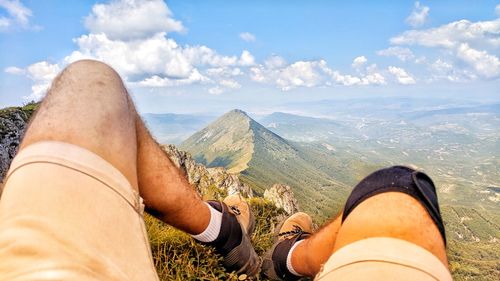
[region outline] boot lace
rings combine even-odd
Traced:
[[[292,230],[279,233],[278,236],[281,237],[283,236],[286,239],[294,237],[303,235],[304,234],[311,234],[311,233],[304,231],[301,227],[297,225],[293,225],[293,229]]]
[[[236,215],[240,215],[241,213],[241,212],[238,208],[237,206],[232,205],[230,206],[229,207],[234,214]]]

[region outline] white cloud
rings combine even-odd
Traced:
[[[495,8],[495,12],[497,16],[500,16],[500,4],[497,4]]]
[[[206,69],[205,73],[209,76],[222,77],[229,77],[240,76],[244,74],[239,67],[217,67],[213,68],[210,68]]]
[[[443,60],[442,59],[438,59],[429,65],[429,70],[431,75],[430,82],[440,80],[445,80],[453,82],[464,82],[472,80],[477,78],[475,74],[474,74],[469,71],[461,69],[455,66],[452,62]]]
[[[240,56],[224,56],[205,46],[180,46],[172,39],[167,37],[167,32],[183,30],[182,24],[170,18],[171,12],[163,1],[114,0],[107,4],[95,4],[90,15],[87,19],[87,25],[91,32],[74,39],[78,49],[67,56],[56,66],[60,69],[72,62],[82,59],[95,59],[103,61],[109,64],[119,72],[129,86],[144,87],[172,87],[193,84],[217,83],[220,79],[214,70],[205,72],[205,69],[223,69],[221,75],[237,76],[243,73],[239,67],[246,67],[255,64],[255,58],[245,49]],[[42,66],[41,61],[26,68],[25,74],[34,80],[33,93],[36,97],[47,88],[47,79],[39,79],[33,76],[32,69]],[[141,21],[141,26],[134,25],[136,21]],[[9,72],[16,72],[13,68]],[[119,23],[124,24],[118,28]]]
[[[195,83],[207,83],[211,81],[210,79],[205,76],[201,74],[195,69],[189,76],[184,78],[178,79],[174,79],[166,77],[161,77],[157,75],[154,75],[143,80],[138,82],[133,82],[130,84],[144,87],[165,87],[180,86],[187,85]]]
[[[11,74],[18,75],[24,74],[27,72],[24,69],[12,66],[6,68],[5,67],[4,72]]]
[[[435,48],[439,49],[441,54],[440,59],[444,60],[451,61],[455,68],[460,68],[444,75],[442,70],[437,75],[450,81],[460,81],[483,78],[486,79],[494,79],[500,77],[499,63],[499,59],[497,55],[500,50],[500,17],[494,20],[473,22],[466,20],[461,20],[449,23],[438,27],[422,30],[410,30],[390,39],[390,42],[395,45],[421,46],[429,48]]]
[[[51,64],[45,61],[43,61],[31,65],[27,68],[27,72],[29,77],[34,80],[41,80],[50,81],[59,73],[61,69],[60,68],[57,64]]]
[[[414,54],[413,53],[410,49],[397,46],[393,47],[390,47],[386,49],[378,51],[377,50],[377,55],[384,56],[394,56],[398,58],[398,59],[402,61],[406,61],[414,58]]]
[[[366,63],[366,58],[362,57],[358,57],[356,61],[360,76],[345,75],[335,70],[330,69],[327,65],[326,61],[322,60],[312,61],[298,61],[288,65],[281,57],[274,56],[266,60],[264,64],[250,68],[250,76],[252,80],[256,82],[273,84],[283,91],[287,91],[295,88],[302,87],[310,88],[315,87],[331,86],[334,84],[346,86],[365,85],[382,85],[386,84],[385,78],[382,74],[378,72],[376,65],[372,64],[364,69],[360,67]]]
[[[239,64],[243,66],[250,66],[255,64],[255,60],[253,56],[246,50],[244,50],[241,55],[239,60]]]
[[[398,82],[399,83],[404,85],[415,84],[416,82],[414,78],[408,73],[403,69],[398,67],[393,66],[389,66],[388,69],[389,72],[394,75]]]
[[[211,94],[219,94],[240,89],[248,78],[258,83],[264,83],[285,91],[301,87],[308,88],[340,85],[344,86],[385,85],[389,83],[416,84],[416,79],[403,68],[392,66],[379,70],[375,64],[369,64],[366,56],[359,56],[353,59],[351,73],[330,69],[325,60],[302,60],[287,62],[282,56],[274,55],[259,63],[247,49],[238,54],[222,55],[215,50],[203,45],[180,45],[167,34],[185,30],[182,23],[172,18],[172,14],[163,1],[129,0],[113,0],[106,4],[95,4],[85,23],[90,32],[73,40],[78,48],[56,65],[44,61],[36,63],[26,68],[10,67],[4,69],[5,73],[26,75],[34,81],[32,97],[41,97],[58,71],[68,64],[79,59],[89,58],[101,60],[113,66],[122,76],[128,86],[143,87],[171,87],[201,84]],[[380,56],[393,56],[404,62],[415,59],[415,63],[429,71],[429,77],[419,77],[419,81],[431,80],[464,81],[479,78],[494,79],[500,76],[500,63],[496,52],[500,46],[500,19],[490,21],[472,22],[464,20],[429,29],[407,31],[391,39],[392,47],[376,52]],[[434,56],[416,58],[416,54],[410,48],[415,45],[440,49],[442,57],[438,59]],[[240,33],[241,39],[249,41],[256,40],[252,33]],[[426,7],[416,2],[415,11],[422,13]],[[0,16],[0,27],[3,20]]]
[[[241,86],[237,81],[229,79],[226,79],[222,80],[218,83],[222,86],[231,89],[237,89],[241,88]]]
[[[42,99],[45,95],[50,86],[52,81],[61,70],[58,64],[51,64],[46,61],[42,61],[31,65],[24,69],[22,68],[11,66],[4,69],[5,72],[10,74],[17,75],[25,75],[33,81],[32,89],[32,93],[28,96],[24,96],[23,99],[27,101],[38,101]]]
[[[257,66],[259,67],[254,67],[250,68],[250,77],[253,81],[262,83],[269,82],[268,77],[265,76],[265,72],[267,72],[265,68],[261,66]]]
[[[52,64],[45,61],[42,61],[31,65],[24,70],[27,76],[34,81],[32,88],[32,92],[30,95],[23,97],[24,100],[31,101],[33,100],[38,101],[44,97],[52,81],[60,71],[61,69],[58,64]],[[15,70],[19,72],[19,69]]]
[[[477,44],[484,44],[493,47],[500,47],[500,41],[499,37],[500,33],[500,18],[492,21],[472,22],[465,20],[456,21],[439,27],[422,30],[414,30],[406,31],[399,35],[390,39],[390,43],[397,45],[418,45],[426,47],[431,47],[454,48],[463,43],[467,42]]]
[[[461,59],[470,65],[475,69],[478,74],[486,78],[492,78],[500,76],[500,60],[496,56],[488,54],[486,51],[480,51],[472,48],[466,43],[462,43],[457,50],[457,57]]]
[[[18,0],[0,0],[0,8],[4,9],[7,12],[8,16],[0,17],[0,31],[5,30],[16,27],[27,28],[31,26],[29,20],[32,15],[32,11],[25,6]]]
[[[279,56],[273,55],[264,61],[264,65],[268,68],[273,69],[285,67],[287,63],[285,59]]]
[[[217,67],[229,66],[236,65],[238,61],[238,57],[234,56],[221,56],[217,54],[217,52],[205,46],[195,46],[191,47],[189,46],[184,48],[182,54],[191,62],[196,65],[207,65]]]
[[[385,78],[382,74],[376,72],[374,73],[368,74],[360,80],[362,80],[361,83],[361,84],[366,85],[383,85],[387,84]]]
[[[5,17],[0,17],[0,30],[3,29],[5,29],[10,26],[11,23],[9,19]]]
[[[218,86],[214,87],[213,87],[208,90],[209,93],[215,95],[219,95],[223,93],[224,91],[225,90]]]
[[[184,54],[185,50],[178,46],[174,40],[165,38],[163,34],[157,34],[152,37],[142,40],[136,40],[128,42],[109,39],[106,34],[94,34],[84,35],[74,41],[79,45],[79,50],[74,52],[64,59],[68,63],[84,58],[94,58],[108,63],[117,69],[119,73],[127,78],[140,75],[149,74],[161,74],[172,77],[179,78],[186,78],[191,74],[194,68],[189,57]]]
[[[314,87],[320,85],[323,79],[320,70],[320,66],[326,64],[326,62],[322,60],[320,61],[298,61],[288,66],[280,71],[276,79],[276,84],[284,91],[286,91],[298,87]]]
[[[242,87],[238,82],[232,79],[223,79],[219,81],[218,80],[218,85],[215,86],[208,89],[208,93],[215,95],[219,95],[230,90],[234,90],[238,89]]]
[[[424,24],[426,22],[430,9],[430,8],[426,6],[422,6],[419,1],[415,1],[414,8],[412,12],[406,19],[406,23],[415,28],[420,26]]]
[[[349,75],[343,75],[338,71],[333,71],[331,75],[335,83],[338,84],[346,86],[350,86],[357,85],[361,84],[361,79],[358,77],[353,76]]]
[[[246,32],[244,32],[239,34],[240,39],[242,39],[244,41],[248,42],[252,42],[256,41],[256,37],[252,33]]]
[[[366,57],[364,56],[360,56],[358,57],[357,57],[353,60],[352,67],[356,69],[362,67],[367,61]]]
[[[254,64],[254,58],[248,51],[244,50],[241,54],[239,58],[236,56],[224,56],[220,55],[215,51],[205,46],[194,46],[192,47],[188,46],[184,47],[182,53],[192,64],[197,66],[206,65],[214,67],[220,67],[237,66],[235,65],[244,66],[249,66]]]
[[[249,51],[243,50],[239,56],[225,56],[206,46],[181,46],[174,40],[167,37],[168,32],[183,30],[182,24],[170,18],[171,12],[163,1],[150,1],[122,0],[112,2],[108,4],[99,4],[94,6],[92,14],[87,19],[87,25],[91,32],[74,40],[79,49],[66,57],[64,65],[83,58],[93,58],[106,62],[115,68],[125,79],[129,85],[140,87],[170,87],[190,85],[194,83],[203,84],[216,84],[208,91],[213,94],[219,94],[229,89],[236,89],[242,86],[237,81],[228,78],[243,75],[242,67],[248,67],[255,64],[255,59]],[[115,29],[114,25],[131,17],[142,21],[142,26],[135,26],[125,34],[121,34],[123,27]],[[153,9],[157,9],[158,17],[148,22]]]
[[[338,71],[331,71],[330,74],[332,79],[334,83],[345,86],[368,85],[383,85],[387,84],[384,76],[378,72],[370,73],[364,76],[359,77],[346,74],[342,74]]]
[[[342,74],[338,71],[334,71],[324,65],[323,70],[332,79],[333,83],[340,85],[346,86],[367,85],[383,85],[387,84],[385,78],[378,70],[376,64],[372,64],[362,69],[360,66],[366,64],[366,57],[361,57],[363,58],[358,57],[354,61],[358,60],[357,71],[360,76],[355,76],[347,74]],[[360,61],[363,64],[359,65]],[[328,85],[331,82],[327,82]]]
[[[205,83],[212,80],[200,73],[206,68],[212,69],[206,71],[207,75],[216,76],[219,68],[219,73],[225,75],[229,71],[234,75],[241,75],[241,70],[235,66],[249,66],[255,64],[255,59],[248,51],[244,50],[239,57],[235,56],[222,56],[215,51],[205,46],[180,46],[172,39],[166,37],[166,30],[143,38],[131,40],[110,38],[107,33],[91,33],[80,37],[74,40],[79,48],[63,60],[65,64],[84,58],[91,58],[103,61],[114,67],[132,85],[159,87],[164,87],[184,85],[192,83]],[[115,1],[110,4],[111,8],[99,3],[99,9],[92,9],[108,11],[116,5],[120,8],[122,16],[131,13],[123,9],[133,7],[145,1],[127,1],[119,5]],[[150,9],[138,7],[139,12]],[[168,11],[164,16],[171,15]],[[149,2],[143,5],[155,4]],[[165,6],[166,12],[169,9]]]
[[[250,76],[252,80],[257,82],[274,84],[283,91],[287,91],[299,87],[313,87],[322,85],[325,79],[324,72],[322,68],[326,66],[326,62],[324,60],[316,61],[298,61],[289,65],[286,65],[279,67],[282,63],[281,59],[277,58],[272,58],[264,65],[259,65],[250,69],[251,73]]]
[[[91,14],[85,18],[85,26],[94,34],[104,33],[112,40],[118,39],[123,40],[137,39],[146,38],[158,33],[178,32],[184,30],[182,23],[172,18],[172,14],[163,0],[113,0],[107,4],[97,4],[93,6]]]

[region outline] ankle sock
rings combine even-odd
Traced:
[[[219,254],[226,255],[237,246],[241,243],[243,234],[241,227],[235,215],[229,213],[227,209],[228,208],[224,203],[217,201],[209,201],[206,202],[210,209],[211,213],[211,219],[208,227],[201,233],[197,235],[192,235],[193,238],[207,245],[213,246]],[[210,242],[203,242],[208,241]]]
[[[219,235],[220,231],[221,231],[222,219],[222,212],[221,212],[213,207],[209,204],[205,203],[208,207],[210,211],[210,221],[207,227],[202,233],[195,235],[191,235],[193,238],[199,241],[204,242],[206,243],[215,241]]]
[[[286,264],[288,271],[294,275],[298,276],[302,276],[301,274],[297,273],[293,267],[292,262],[292,254],[294,250],[298,245],[304,241],[305,240],[301,240],[299,241],[298,241],[293,245],[288,253],[286,261]]]

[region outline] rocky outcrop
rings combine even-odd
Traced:
[[[176,166],[180,168],[185,174],[190,184],[192,184],[205,199],[221,199],[230,194],[238,193],[245,197],[249,198],[253,197],[252,189],[247,185],[241,182],[237,176],[229,173],[223,168],[207,168],[204,166],[195,162],[189,153],[179,150],[173,145],[164,145],[162,148]]]
[[[251,188],[247,185],[241,182],[237,175],[229,174],[224,168],[220,167],[216,167],[214,168],[208,168],[207,170],[210,176],[214,181],[216,183],[218,183],[219,187],[227,191],[228,195],[236,194],[238,193],[245,197],[249,198],[253,197],[253,192]]]
[[[24,108],[14,107],[0,110],[0,183],[2,182],[12,160],[16,153],[27,126],[28,121],[31,116],[32,111],[22,110]]]
[[[290,186],[285,185],[281,184],[274,184],[270,189],[266,189],[264,193],[264,198],[272,202],[277,208],[281,208],[290,215],[294,213],[299,211],[299,206],[297,201],[294,196],[293,192]]]

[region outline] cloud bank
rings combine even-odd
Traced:
[[[460,20],[432,28],[407,30],[389,39],[389,47],[373,53],[378,57],[394,57],[395,61],[382,63],[379,67],[367,53],[353,58],[350,70],[342,71],[335,69],[323,59],[309,60],[305,59],[289,62],[280,55],[272,55],[258,62],[250,51],[244,49],[238,54],[221,54],[206,45],[181,45],[168,35],[175,32],[185,33],[189,31],[182,22],[174,18],[174,14],[162,0],[114,0],[94,5],[89,15],[84,18],[84,24],[88,32],[73,40],[77,48],[58,62],[40,61],[26,67],[10,66],[3,70],[11,75],[24,75],[33,81],[32,94],[24,98],[31,101],[42,98],[56,74],[68,64],[81,59],[96,59],[108,63],[120,73],[129,87],[156,88],[200,85],[209,95],[236,92],[246,85],[254,83],[270,86],[285,92],[298,88],[372,86],[383,86],[391,84],[407,85],[444,80],[451,82],[498,79],[500,75],[500,63],[497,56],[500,46],[500,18],[488,21],[473,22],[466,20]],[[14,21],[28,26],[31,13],[18,1],[0,0],[0,5],[9,11],[9,24]],[[405,21],[413,27],[419,27],[426,23],[430,9],[416,1],[413,11]],[[238,37],[245,42],[254,42],[257,38],[250,32],[241,32]],[[413,73],[418,73],[423,77],[416,77]],[[0,18],[1,27],[5,20]]]

